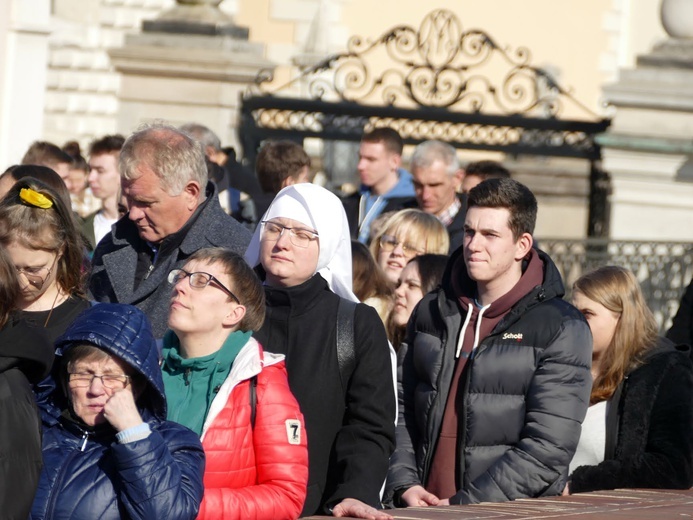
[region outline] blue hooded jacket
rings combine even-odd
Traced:
[[[85,519],[195,519],[203,494],[204,453],[198,436],[183,426],[166,420],[166,403],[156,344],[148,320],[142,311],[133,306],[103,303],[84,311],[56,342],[57,354],[63,354],[75,345],[88,344],[93,345],[130,365],[145,381],[145,387],[137,401],[138,408],[144,421],[150,425],[151,432],[147,438],[121,444],[116,439],[116,431],[107,423],[91,428],[77,421],[65,410],[54,418],[56,422],[44,432],[43,445],[44,466],[32,510],[32,519],[56,518]]]

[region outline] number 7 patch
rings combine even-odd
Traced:
[[[285,423],[288,443],[294,445],[299,445],[301,441],[301,424],[299,420],[292,419],[288,419]]]

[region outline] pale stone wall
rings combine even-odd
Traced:
[[[41,137],[43,128],[46,73],[46,64],[48,52],[48,35],[50,31],[50,0],[5,0],[0,3],[0,172],[10,165],[18,163],[31,142]]]
[[[54,0],[55,10],[52,19],[53,31],[50,37],[50,49],[46,90],[45,119],[43,137],[60,145],[70,139],[78,139],[85,147],[92,139],[117,131],[118,95],[121,80],[109,60],[107,49],[122,46],[126,33],[139,31],[142,20],[155,17],[163,9],[174,4],[173,0]]]

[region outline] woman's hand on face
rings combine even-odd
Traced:
[[[105,404],[103,411],[104,416],[115,429],[120,432],[143,423],[142,418],[137,408],[130,384],[127,387],[114,393]]]

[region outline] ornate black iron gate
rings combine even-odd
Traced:
[[[484,31],[463,29],[458,19],[450,10],[435,10],[425,17],[418,29],[405,25],[394,27],[373,41],[354,36],[349,40],[346,52],[330,56],[281,87],[270,90],[271,74],[261,74],[253,87],[242,98],[239,134],[247,163],[252,167],[262,141],[269,138],[298,140],[314,137],[329,141],[359,141],[364,131],[373,127],[388,126],[397,130],[407,144],[417,144],[428,139],[440,139],[457,148],[503,152],[507,154],[583,158],[591,164],[588,236],[608,237],[608,196],[610,185],[608,174],[600,169],[601,150],[594,137],[608,128],[611,121],[599,118],[582,105],[544,70],[531,64],[530,50],[520,47],[513,51],[502,48]],[[367,61],[380,51],[389,61],[391,67],[372,73]],[[589,116],[585,119],[562,119],[557,116],[568,103]],[[492,81],[488,73],[499,70],[492,62],[496,56],[503,66],[499,82]],[[284,97],[281,93],[302,87],[304,97]]]

